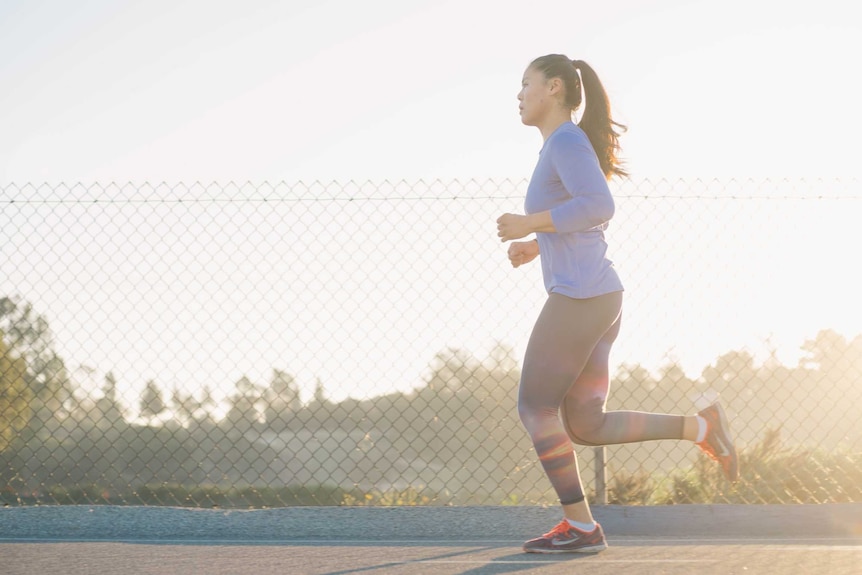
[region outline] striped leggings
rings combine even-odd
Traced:
[[[609,389],[609,353],[620,330],[622,291],[586,299],[575,299],[551,293],[535,325],[528,344],[519,385],[518,409],[520,418],[530,436],[541,463],[562,504],[578,503],[584,499],[577,461],[572,443],[592,446],[666,439],[682,439],[684,416],[629,411],[605,411]]]

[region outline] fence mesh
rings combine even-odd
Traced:
[[[531,326],[545,298],[538,263],[512,270],[496,234],[495,219],[504,212],[521,213],[526,181],[468,181],[194,185],[8,185],[0,189],[0,494],[6,505],[97,503],[200,506],[545,504],[556,500],[516,414],[519,365]],[[626,286],[622,332],[612,355],[613,382],[608,408],[692,414],[720,395],[741,448],[741,481],[730,486],[690,443],[666,441],[578,450],[585,482],[598,502],[645,504],[697,502],[794,503],[862,501],[862,335],[855,251],[862,243],[862,191],[858,181],[654,181],[615,183],[617,213],[608,232],[611,255]],[[605,471],[607,485],[593,483]]]

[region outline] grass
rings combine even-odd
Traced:
[[[690,468],[665,475],[643,471],[614,473],[608,485],[608,503],[620,505],[653,505],[729,503],[741,504],[837,503],[862,501],[862,454],[836,451],[790,449],[784,446],[778,430],[769,430],[760,442],[739,453],[740,481],[734,485],[726,481],[715,463],[702,455]],[[135,505],[207,508],[270,508],[294,506],[422,506],[447,504],[450,499],[423,487],[410,486],[399,489],[377,490],[346,489],[330,485],[312,485],[272,487],[201,485],[165,483],[118,490],[95,484],[70,487],[48,486],[38,492],[20,493],[9,487],[0,490],[0,505]],[[519,505],[540,503],[522,494],[512,493],[501,500],[499,505]]]
[[[97,485],[78,486],[70,488],[54,485],[37,494],[22,495],[4,491],[0,492],[0,505],[128,505],[169,506],[203,508],[268,508],[292,506],[323,506],[342,505],[347,497],[354,497],[339,487],[322,485],[312,486],[256,487],[252,486],[238,487],[227,487],[211,485],[190,486],[175,484],[142,485],[126,490],[113,490]]]
[[[627,505],[714,503],[749,504],[836,503],[862,501],[862,454],[792,449],[786,448],[781,441],[779,430],[769,430],[759,443],[739,453],[740,479],[736,484],[730,484],[723,476],[718,465],[702,455],[691,468],[678,471],[665,478],[644,472],[632,474],[616,473],[611,482],[608,493],[608,503]]]

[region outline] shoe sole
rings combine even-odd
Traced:
[[[729,474],[731,477],[727,478],[732,482],[736,482],[738,479],[738,461],[734,442],[730,433],[730,429],[723,406],[719,403],[716,404],[720,424],[723,434],[729,442],[729,447],[730,455],[735,473]]]
[[[608,548],[607,544],[600,544],[598,545],[587,546],[575,549],[522,549],[527,553],[551,554],[574,553],[598,553],[607,549]]]

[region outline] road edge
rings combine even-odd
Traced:
[[[169,507],[95,506],[49,506],[0,508],[0,541],[20,540],[225,541],[245,542],[330,540],[349,541],[398,541],[519,540],[532,537],[550,529],[561,517],[559,508],[522,506],[432,507],[293,507],[257,510],[199,509]],[[862,544],[862,503],[809,505],[739,505],[597,506],[592,509],[608,536],[703,537],[713,538],[836,537],[856,539]]]

